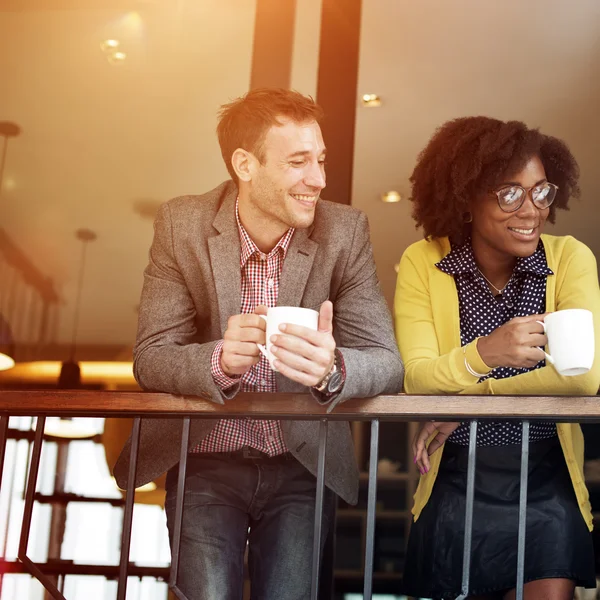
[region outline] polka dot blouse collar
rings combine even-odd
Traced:
[[[451,252],[443,259],[435,264],[439,269],[448,274],[453,275],[463,273],[480,273],[474,258],[470,237],[461,245],[451,244]],[[553,271],[548,267],[544,248],[542,240],[540,239],[536,250],[530,257],[518,257],[514,271],[542,276],[553,275]]]

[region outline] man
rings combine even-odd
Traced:
[[[373,261],[366,216],[354,208],[319,200],[325,184],[325,148],[319,125],[323,112],[312,100],[296,92],[279,89],[256,90],[222,108],[217,131],[222,154],[232,179],[204,195],[175,198],[161,207],[155,223],[155,233],[143,287],[134,364],[135,377],[144,389],[203,396],[217,403],[234,402],[238,391],[277,392],[310,392],[316,401],[332,407],[348,398],[400,392],[403,372],[386,306],[380,292]],[[223,420],[219,422],[196,419],[192,427],[192,445],[186,477],[179,585],[190,600],[238,600],[242,597],[244,552],[248,543],[252,598],[267,600],[306,599],[310,594],[312,545],[319,424],[311,421]],[[172,467],[168,474],[166,508],[169,531],[173,533],[180,433],[172,423],[146,421],[142,429],[137,485]],[[327,519],[335,492],[352,505],[357,502],[358,480],[348,422],[330,422],[328,435],[324,533],[331,524]],[[277,305],[310,307],[319,311],[318,331],[288,324],[273,338],[276,374],[256,346],[265,343],[265,308]],[[115,468],[118,483],[125,485],[129,447],[125,448]]]

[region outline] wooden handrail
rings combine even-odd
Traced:
[[[489,418],[498,419],[514,418],[523,420],[523,456],[527,456],[529,433],[529,419],[567,421],[600,420],[600,404],[596,396],[565,397],[549,396],[441,396],[389,395],[366,399],[353,399],[336,406],[331,413],[308,394],[242,393],[221,406],[201,397],[142,392],[46,390],[37,391],[1,390],[0,395],[0,470],[4,463],[4,454],[9,415],[38,415],[29,471],[18,556],[26,571],[36,577],[55,598],[64,598],[41,565],[34,563],[27,555],[41,454],[45,416],[97,416],[202,417],[206,418],[241,417],[297,419],[320,419],[312,578],[312,597],[316,597],[324,495],[327,434],[326,419],[345,420],[372,420],[366,531],[365,578],[369,598],[373,569],[373,542],[375,534],[379,420],[413,421],[435,418],[453,420]],[[189,420],[183,422],[180,455],[180,473],[178,481],[170,584],[179,596],[177,584],[186,469],[189,444],[190,424]],[[125,485],[129,490],[126,495],[121,542],[121,556],[118,572],[119,586],[117,594],[119,599],[126,599],[128,577],[133,571],[128,564],[135,498],[133,485]],[[134,420],[128,481],[135,479],[141,424],[139,418]],[[524,557],[526,495],[525,491],[520,498],[518,549],[519,557]],[[472,421],[468,480],[474,481],[477,421]],[[471,523],[474,503],[474,486],[470,485],[466,497],[467,523]],[[519,558],[516,588],[522,592],[523,586],[524,562]],[[468,559],[471,551],[471,528],[465,527],[465,553]],[[522,462],[521,489],[527,490],[527,462]],[[468,568],[463,575],[462,589],[466,595],[469,586]],[[52,499],[65,502],[71,498],[63,496]]]
[[[214,418],[251,416],[257,418],[300,419],[365,420],[375,419],[388,420],[426,420],[430,419],[451,420],[478,418],[546,419],[564,421],[600,420],[600,396],[468,396],[390,395],[364,399],[352,399],[338,405],[331,413],[327,413],[327,407],[319,404],[311,396],[303,394],[259,393],[242,393],[221,406],[201,397],[154,393],[111,391],[40,391],[0,390],[0,413],[19,415],[130,417],[134,415],[170,417],[190,416]]]

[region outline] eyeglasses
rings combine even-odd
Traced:
[[[554,202],[559,187],[549,182],[545,182],[527,189],[517,185],[508,185],[492,192],[497,196],[498,204],[501,210],[505,212],[514,212],[520,209],[524,203],[528,193],[530,193],[532,201],[537,208],[541,210],[548,208]]]

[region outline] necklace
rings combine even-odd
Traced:
[[[512,280],[514,273],[512,274],[504,286],[500,289],[497,287],[484,275],[482,271],[478,268],[479,273],[488,284],[497,292],[498,292],[498,296],[494,298],[500,299],[504,299],[502,295],[504,291],[509,284]],[[509,309],[513,307],[512,303],[505,300],[506,305]]]
[[[493,284],[483,273],[480,269],[478,269],[480,274],[489,285],[500,294],[502,294],[512,279],[512,274],[504,286],[500,289]]]

